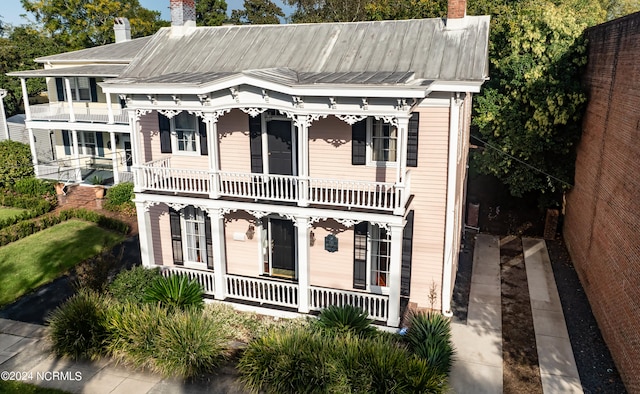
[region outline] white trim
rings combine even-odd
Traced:
[[[129,134],[131,130],[130,124],[114,124],[98,123],[80,122],[60,121],[32,120],[25,121],[25,127],[35,129],[54,130],[58,130],[62,129],[67,130],[80,130],[102,132],[109,132],[111,131],[124,134]]]
[[[429,93],[437,91],[448,92],[464,92],[479,93],[481,87],[485,80],[480,81],[467,81],[463,82],[449,81],[436,81],[430,84],[428,88]]]
[[[460,117],[460,106],[461,102],[452,95],[450,102],[450,113],[449,136],[448,159],[447,190],[445,217],[444,261],[442,280],[442,313],[447,316],[452,316],[451,306],[451,302],[453,270],[455,256],[454,255],[455,251],[453,247],[453,243],[455,239],[455,209],[457,174],[457,153],[459,141],[460,127],[459,121]]]

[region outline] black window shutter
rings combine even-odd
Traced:
[[[159,127],[160,131],[160,139],[161,153],[172,153],[171,144],[171,136],[170,123],[170,119],[158,112]]]
[[[198,130],[199,134],[200,142],[201,155],[208,155],[208,145],[207,130],[206,125],[202,119],[198,117]]]
[[[94,102],[98,102],[97,93],[97,89],[96,78],[89,78],[90,89],[91,101]]]
[[[263,173],[262,152],[262,135],[261,116],[251,117],[249,115],[250,146],[251,172],[254,173]]]
[[[405,227],[403,233],[402,252],[401,275],[401,295],[408,297],[410,294],[411,274],[412,254],[413,227],[414,217],[414,212],[412,209],[407,216]]]
[[[59,101],[65,101],[65,91],[63,78],[55,78],[56,85],[57,99]]]
[[[206,248],[207,254],[207,268],[211,270],[215,269],[214,268],[213,263],[213,247],[212,242],[211,221],[210,216],[205,211],[204,215]]]
[[[103,136],[101,132],[96,132],[96,138],[97,152],[99,157],[104,157],[104,147]]]
[[[181,235],[181,229],[180,214],[175,210],[169,207],[170,225],[172,242],[173,256],[174,264],[183,265],[183,253]]]
[[[419,113],[412,113],[410,120],[409,118],[408,129],[407,152],[407,157],[406,162],[407,166],[412,167],[418,167],[418,140],[419,118]]]
[[[62,134],[64,149],[65,155],[70,155],[71,153],[71,148],[69,132],[68,130],[62,130]]]
[[[367,244],[368,222],[362,222],[354,225],[354,263],[353,286],[356,289],[366,289],[367,259],[366,260],[367,252]]]
[[[352,165],[366,165],[366,131],[367,119],[364,119],[352,125]]]

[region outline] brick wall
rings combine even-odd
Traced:
[[[575,266],[603,335],[629,392],[640,393],[640,12],[589,29],[586,33],[589,40],[588,63],[584,78],[588,91],[589,101],[583,124],[583,134],[578,149],[576,164],[575,187],[567,196],[564,236]]]

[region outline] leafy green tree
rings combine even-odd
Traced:
[[[377,20],[412,19],[445,17],[447,13],[447,0],[379,0],[377,1],[369,1],[365,8],[368,19]]]
[[[24,25],[16,27],[9,27],[6,31],[6,37],[0,37],[0,86],[8,91],[8,95],[4,100],[5,109],[8,117],[20,112],[20,106],[22,102],[22,92],[20,82],[18,78],[6,76],[7,72],[32,69],[37,68],[33,60],[38,57],[54,54],[66,50],[58,42],[33,26]],[[28,96],[35,96],[47,89],[44,78],[28,78],[27,83]]]
[[[196,21],[198,26],[221,26],[226,20],[227,3],[223,0],[196,0]]]
[[[10,140],[5,140],[0,143],[0,187],[9,187],[14,184],[17,180],[28,177],[34,176],[33,166],[31,160],[31,154],[29,145]]]
[[[580,83],[580,74],[586,62],[586,45],[582,34],[586,24],[578,21],[570,8],[549,3],[535,2],[515,10],[513,15],[502,15],[494,25],[490,43],[491,78],[484,87],[482,94],[476,97],[473,123],[482,140],[487,143],[482,152],[473,155],[473,162],[481,172],[495,175],[507,185],[514,197],[530,191],[539,191],[543,196],[569,187],[572,182],[574,167],[574,147],[580,135],[581,118],[586,99]]]
[[[285,0],[288,4],[296,8],[291,17],[292,22],[297,23],[343,22],[348,22],[368,20],[366,8],[373,0]]]
[[[34,14],[36,22],[41,23],[45,31],[51,36],[62,42],[70,49],[81,49],[114,42],[113,21],[115,17],[126,17],[130,20],[132,37],[139,37],[153,34],[160,27],[167,23],[160,20],[160,13],[146,9],[140,5],[138,0],[20,0],[25,10]]]
[[[271,1],[269,0],[244,0],[244,8],[241,10],[233,10],[229,22],[236,24],[279,24],[280,22],[279,17],[285,17],[284,13],[281,8]]]

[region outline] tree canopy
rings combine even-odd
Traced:
[[[116,17],[127,17],[131,25],[131,33],[133,38],[150,35],[156,32],[159,27],[168,24],[160,19],[160,13],[146,9],[140,5],[138,0],[20,0],[25,10],[34,14],[36,22],[41,23],[45,31],[52,37],[62,42],[70,50],[81,49],[114,42],[113,21]]]
[[[198,26],[220,26],[226,21],[227,17],[226,13],[227,9],[227,3],[223,0],[196,0],[196,21]]]
[[[240,10],[233,10],[229,22],[236,24],[279,24],[280,22],[279,17],[284,17],[285,15],[281,8],[271,1],[269,0],[244,0],[244,8]]]

